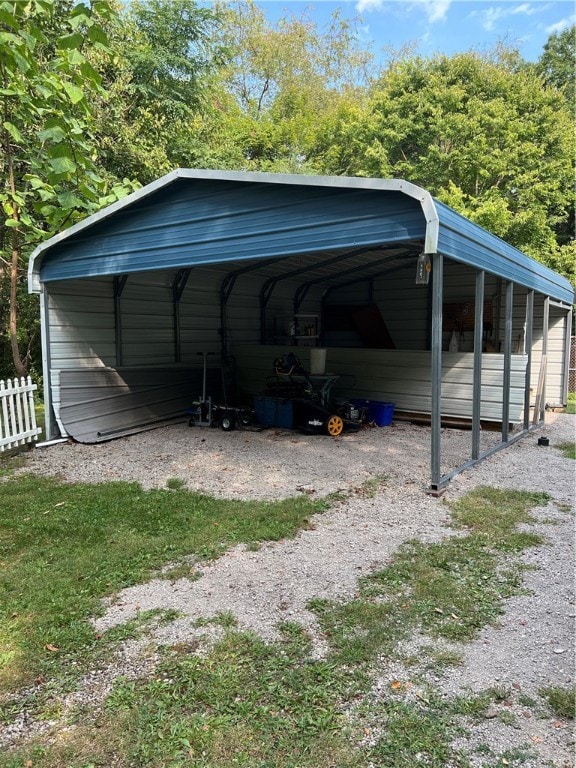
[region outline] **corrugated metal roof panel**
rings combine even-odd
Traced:
[[[397,192],[377,193],[367,190],[347,190],[324,188],[303,188],[207,181],[201,183],[181,179],[177,185],[162,189],[133,206],[95,224],[47,252],[41,267],[42,282],[73,278],[144,271],[277,257],[298,253],[305,253],[424,238],[425,228],[420,206],[416,201]]]
[[[430,252],[436,250],[453,259],[504,278],[570,305],[575,299],[570,282],[436,200],[427,191],[405,181],[343,177],[321,177],[179,169],[47,241],[36,249],[29,263],[29,290],[39,290],[40,283],[57,280],[239,262],[254,259],[281,259],[299,254],[313,254],[362,246],[407,243],[417,252],[417,240]]]

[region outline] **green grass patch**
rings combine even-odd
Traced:
[[[166,481],[166,488],[173,490],[179,490],[185,487],[186,484],[184,480],[180,478],[168,478]]]
[[[571,459],[576,460],[576,442],[564,442],[554,446],[562,452],[565,457]]]
[[[552,687],[544,688],[539,691],[539,695],[546,700],[553,712],[559,717],[567,719],[574,719],[576,714],[576,688],[573,686],[569,688],[557,687]]]
[[[99,614],[100,599],[125,587],[144,581],[166,564],[182,556],[194,554],[201,558],[215,557],[234,543],[261,540],[277,540],[294,535],[300,529],[307,526],[310,515],[321,510],[323,505],[304,496],[273,503],[218,500],[180,489],[145,491],[137,484],[113,483],[98,485],[64,484],[56,480],[26,475],[0,483],[0,592],[2,596],[0,603],[0,684],[4,689],[27,683],[39,676],[47,677],[96,650],[100,642],[87,618]]]
[[[438,543],[407,542],[393,555],[388,566],[360,581],[360,598],[342,604],[319,600],[310,603],[340,663],[370,662],[380,653],[388,653],[395,644],[417,628],[421,628],[431,636],[461,641],[472,639],[482,627],[494,621],[502,612],[503,600],[518,592],[522,583],[523,569],[521,565],[502,556],[541,543],[541,537],[515,529],[519,523],[528,524],[533,520],[530,508],[548,503],[548,495],[481,487],[450,505],[452,518],[458,527],[466,527],[469,535],[449,537]]]
[[[569,393],[568,396],[566,412],[569,414],[576,414],[576,393]]]
[[[102,714],[83,713],[81,724],[49,741],[44,738],[0,757],[0,768],[14,768],[30,761],[38,768],[126,765],[166,768],[243,766],[247,768],[363,768],[412,768],[416,766],[467,768],[471,761],[452,746],[465,718],[480,719],[489,705],[508,696],[507,690],[493,690],[469,697],[446,698],[422,683],[421,672],[435,662],[438,669],[460,662],[459,654],[433,646],[423,650],[423,661],[411,669],[412,679],[373,698],[366,697],[383,658],[402,660],[400,643],[419,630],[433,637],[468,640],[503,611],[503,599],[521,589],[520,549],[540,542],[539,538],[518,538],[517,525],[531,523],[530,508],[547,503],[547,496],[483,488],[449,506],[461,534],[435,543],[409,542],[399,549],[387,567],[360,581],[358,597],[345,603],[318,599],[310,601],[329,649],[326,659],[313,658],[310,639],[298,624],[281,625],[282,640],[270,643],[235,628],[235,618],[226,612],[200,624],[222,626],[223,637],[201,654],[194,643],[170,648],[153,678],[139,681],[118,680]],[[60,579],[59,590],[71,588],[75,581],[58,570],[77,575],[92,546],[103,558],[105,549],[119,552],[109,560],[98,591],[74,599],[83,605],[76,622],[82,627],[89,612],[97,610],[97,597],[146,576],[164,563],[193,552],[214,551],[234,541],[293,534],[315,508],[305,496],[280,505],[257,505],[207,499],[178,489],[146,493],[135,486],[117,485],[98,487],[90,515],[71,516],[73,494],[61,504],[61,493],[78,493],[77,503],[86,512],[95,487],[61,485],[49,480],[42,487],[42,503],[31,517],[32,530],[8,515],[3,527],[21,545],[7,556],[19,570],[31,551],[37,566],[49,559]],[[38,575],[18,589],[13,583],[13,595],[48,627],[47,596],[39,603],[31,592],[38,587]],[[106,508],[107,494],[121,491],[130,501],[123,516]],[[57,712],[57,699],[44,702],[45,713]],[[61,565],[65,550],[52,551],[61,538],[66,542],[67,560]],[[39,637],[28,623],[20,639]],[[99,577],[98,565],[90,560],[92,582]],[[63,595],[57,611],[72,610]],[[144,617],[147,621],[169,619],[164,614]],[[85,528],[69,533],[71,521]],[[93,655],[94,639],[83,640]],[[269,519],[277,514],[283,525]],[[142,624],[128,628],[139,633]]]
[[[530,534],[525,538],[517,532],[517,525],[535,522],[530,509],[539,506],[545,506],[551,500],[548,494],[504,490],[483,486],[472,491],[462,498],[451,503],[451,515],[455,524],[466,529],[495,549],[502,551],[520,550],[528,546],[537,545],[541,541]]]
[[[230,766],[278,768],[317,768],[321,766],[359,766],[354,749],[347,737],[346,719],[339,708],[339,701],[358,691],[354,675],[327,662],[310,660],[308,640],[300,628],[288,624],[282,641],[268,644],[253,635],[230,630],[205,656],[171,654],[151,680],[135,682],[119,679],[108,699],[104,714],[75,733],[71,743],[56,744],[49,748],[33,747],[19,753],[14,766],[21,766],[17,759],[30,759],[44,768],[66,765],[205,766],[224,768]],[[0,757],[0,765],[11,766]]]
[[[491,691],[448,699],[439,695],[429,686],[407,697],[405,690],[392,694],[385,700],[367,702],[360,708],[359,716],[364,732],[369,736],[370,744],[363,749],[362,766],[371,765],[381,768],[414,768],[419,765],[435,768],[445,768],[448,764],[454,768],[470,768],[469,756],[453,746],[452,741],[466,732],[461,719],[466,718],[476,722],[480,721],[488,708],[496,699]]]

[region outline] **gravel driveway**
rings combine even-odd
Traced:
[[[136,615],[137,610],[174,607],[183,617],[157,630],[154,638],[163,645],[190,639],[196,619],[231,610],[241,627],[255,630],[266,638],[274,638],[279,620],[301,621],[315,639],[317,656],[326,651],[306,604],[311,597],[346,598],[355,594],[358,578],[385,563],[389,555],[407,538],[435,541],[449,534],[444,501],[425,494],[429,481],[429,429],[397,421],[390,427],[371,429],[334,439],[279,430],[225,433],[215,429],[198,429],[179,424],[99,445],[62,444],[36,450],[27,458],[25,470],[88,482],[118,479],[138,480],[144,487],[165,487],[167,479],[180,478],[191,488],[222,497],[272,499],[304,493],[322,496],[333,491],[349,489],[376,475],[387,478],[375,497],[352,493],[314,520],[314,529],[301,532],[295,539],[267,544],[255,552],[240,546],[202,567],[200,580],[157,580],[122,591],[97,623],[98,630],[113,626]],[[575,626],[574,551],[575,461],[565,458],[555,445],[574,440],[575,416],[549,413],[545,427],[453,479],[445,497],[454,499],[481,484],[549,493],[554,501],[535,511],[548,544],[529,551],[524,559],[536,568],[527,572],[526,585],[530,593],[510,599],[499,626],[486,628],[477,640],[459,647],[465,658],[464,666],[434,679],[434,684],[448,695],[495,686],[510,687],[515,724],[505,726],[497,716],[474,728],[468,747],[483,741],[498,751],[529,744],[534,756],[522,765],[532,768],[573,766],[574,735],[565,723],[537,716],[520,703],[527,697],[537,698],[537,690],[548,685],[574,685],[574,630]],[[87,677],[83,691],[69,701],[101,698],[116,674],[139,675],[155,658],[140,658],[141,643],[129,643],[113,667]],[[442,432],[444,471],[465,460],[470,450],[471,432],[449,429]],[[383,662],[381,676],[371,695],[378,696],[386,680],[398,674]],[[485,448],[498,440],[498,434],[487,432],[482,437]],[[536,444],[542,433],[550,438],[549,448]],[[479,761],[473,765],[487,766],[493,763]]]

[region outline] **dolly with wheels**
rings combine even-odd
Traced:
[[[207,390],[207,357],[215,353],[207,352],[196,353],[203,356],[203,374],[202,395],[200,400],[194,403],[194,407],[188,410],[189,417],[188,426],[214,427],[220,426],[223,431],[233,431],[236,427],[249,428],[254,425],[253,410],[247,407],[232,407],[213,403],[212,398],[206,396]]]
[[[205,351],[196,353],[203,356],[203,368],[202,391],[202,396],[198,402],[194,403],[195,407],[190,413],[189,425],[205,426],[210,427],[213,422],[213,412],[212,397],[206,397],[207,381],[207,356],[215,353]]]

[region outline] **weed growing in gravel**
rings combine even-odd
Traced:
[[[420,649],[421,656],[418,660],[418,664],[422,665],[423,660],[425,669],[430,670],[435,670],[439,672],[445,669],[463,665],[463,657],[460,652],[432,646],[425,646]]]
[[[556,448],[561,451],[566,458],[572,459],[576,459],[576,443],[572,442],[564,442],[557,445],[556,444]]]
[[[539,695],[546,700],[552,710],[557,716],[569,719],[574,719],[576,714],[576,688],[573,686],[568,688],[556,687],[552,687],[544,688],[539,691]]]
[[[414,686],[408,689],[408,696],[404,687],[394,690],[394,681],[386,696],[377,701],[370,700],[358,708],[357,716],[362,721],[364,734],[364,761],[358,765],[373,765],[379,768],[414,768],[419,765],[425,765],[431,768],[445,768],[449,765],[455,768],[469,768],[470,763],[467,755],[462,748],[455,747],[452,743],[466,732],[461,723],[464,717],[478,723],[493,702],[490,692],[455,697],[450,699],[442,697],[429,687],[419,690]]]
[[[185,487],[186,483],[183,479],[179,478],[168,478],[166,481],[166,488],[173,490],[179,490]]]
[[[201,574],[187,558],[185,561],[177,564],[172,564],[162,569],[160,574],[161,578],[171,581],[176,581],[185,578],[191,582],[196,581],[201,578]]]
[[[224,628],[231,628],[237,626],[237,620],[231,612],[223,612],[217,614],[210,618],[200,618],[195,621],[195,626],[200,627],[213,625],[220,626]]]
[[[252,634],[237,631],[227,616],[219,618],[225,629],[223,637],[201,655],[195,647],[174,647],[151,679],[136,681],[118,680],[103,712],[49,747],[35,745],[0,757],[1,768],[14,768],[31,760],[35,768],[54,768],[64,765],[124,765],[220,768],[231,766],[278,768],[364,768],[370,764],[385,768],[412,768],[420,764],[435,768],[468,768],[468,756],[453,744],[462,733],[462,718],[481,719],[489,706],[497,704],[510,692],[496,689],[465,697],[443,697],[421,680],[416,666],[409,680],[392,682],[377,694],[369,694],[375,672],[387,661],[401,658],[400,643],[421,630],[425,635],[467,640],[501,613],[503,599],[519,589],[522,571],[513,555],[522,548],[537,543],[537,537],[517,537],[516,524],[530,522],[529,508],[547,502],[547,496],[515,492],[496,492],[490,488],[478,490],[453,505],[452,513],[459,527],[466,527],[468,533],[431,544],[411,541],[400,549],[387,567],[360,581],[358,598],[342,603],[318,599],[310,602],[330,651],[325,659],[314,659],[310,639],[297,624],[283,624],[281,641],[268,644]],[[162,494],[169,499],[187,500],[189,496],[180,491]],[[458,663],[455,655],[444,657],[444,663]],[[233,531],[236,516],[225,522]],[[155,524],[165,525],[160,515]]]

